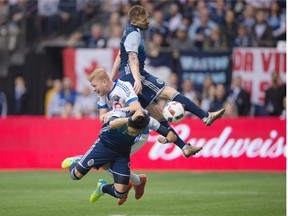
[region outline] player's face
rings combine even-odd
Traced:
[[[127,130],[128,135],[132,136],[136,136],[135,137],[141,133],[142,129],[137,129],[129,126],[128,125]]]
[[[139,16],[138,19],[134,21],[136,26],[142,30],[147,30],[149,26],[149,15],[147,12],[145,16]]]
[[[92,88],[93,86],[93,91],[99,95],[99,96],[103,96],[107,94],[106,86],[105,83],[107,83],[103,80],[101,80],[93,79],[91,82]]]

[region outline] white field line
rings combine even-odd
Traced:
[[[166,190],[164,191],[149,191],[149,194],[176,194],[182,193],[180,194],[195,195],[252,195],[271,194],[271,192],[267,192],[249,191],[170,191]],[[282,194],[279,192],[275,192],[272,194]]]

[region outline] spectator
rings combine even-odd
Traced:
[[[276,40],[286,40],[286,14],[281,12],[281,10],[280,5],[278,1],[274,1],[271,6],[268,20],[268,24],[269,24],[273,31],[272,32],[273,38]]]
[[[196,5],[198,0],[187,0],[181,4],[183,4],[183,17],[191,16],[195,13],[196,9]]]
[[[253,27],[251,32],[254,40],[255,46],[267,47],[271,47],[274,45],[275,45],[273,40],[272,31],[271,27],[269,26],[265,20],[265,14],[263,10],[258,10],[256,14],[256,22]]]
[[[0,0],[0,27],[2,23],[6,23],[8,18],[9,12],[9,6],[6,0]]]
[[[61,92],[60,93],[60,97],[65,103],[69,103],[73,106],[74,105],[77,94],[77,93],[73,88],[71,79],[68,77],[64,77],[62,84],[63,87]]]
[[[173,34],[177,29],[180,24],[181,24],[182,20],[182,14],[180,13],[179,6],[176,4],[171,4],[170,8],[169,9],[168,22],[168,26],[170,33],[172,33]]]
[[[77,95],[74,107],[73,114],[76,118],[87,117],[94,118],[98,116],[97,102],[98,98],[97,94],[93,94],[89,86],[84,86],[82,91],[81,94]]]
[[[73,90],[72,83],[71,79],[69,77],[65,77],[62,82],[62,88],[60,92],[58,87],[56,90],[59,91],[54,94],[51,99],[48,110],[48,115],[49,117],[56,116],[60,116],[64,118],[70,117],[73,116],[73,109],[77,95],[77,92]]]
[[[107,42],[107,48],[112,48],[119,49],[119,45],[120,45],[122,34],[123,34],[123,30],[121,26],[114,26],[114,27],[111,31],[111,32],[110,36]]]
[[[247,3],[258,9],[266,9],[270,8],[272,3],[275,0],[245,0],[246,2]]]
[[[56,36],[57,31],[59,30],[59,26],[58,13],[59,0],[38,0],[38,15],[41,35],[39,35],[43,38],[48,38],[51,36]]]
[[[182,93],[182,94],[194,102],[196,100],[197,96],[197,95],[194,89],[193,82],[191,80],[187,79],[186,79],[184,80],[183,81],[181,85]]]
[[[247,4],[245,7],[245,8],[243,12],[243,20],[240,20],[240,23],[243,23],[246,28],[248,33],[250,34],[253,26],[254,26],[255,22],[256,22],[255,17],[255,8],[251,5]]]
[[[56,115],[60,115],[60,113],[58,114],[56,114],[57,112],[57,108],[53,110],[56,110],[52,112],[55,114],[49,113],[49,106],[52,105],[51,110],[52,108],[53,107],[52,103],[56,105],[57,103],[56,99],[57,101],[58,96],[53,96],[60,93],[62,89],[62,83],[60,79],[56,79],[52,81],[52,87],[47,90],[45,96],[45,115],[48,116]],[[55,100],[53,103],[52,100]],[[52,99],[53,98],[55,99]]]
[[[225,37],[221,32],[219,28],[218,27],[214,29],[213,29],[210,36],[205,38],[203,42],[203,50],[210,51],[225,51],[228,49],[227,42],[226,38]]]
[[[286,119],[286,111],[287,113],[286,108],[286,95],[283,99],[283,104],[282,102],[283,106],[283,109],[280,116],[281,119]]]
[[[103,29],[101,25],[97,23],[93,23],[90,29],[90,31],[86,32],[75,32],[69,39],[67,43],[68,46],[75,46],[77,43],[77,41],[82,41],[83,44],[84,42],[84,46],[88,48],[105,48],[107,43],[107,39],[103,36]]]
[[[234,39],[236,38],[237,34],[237,25],[238,25],[235,19],[235,15],[233,11],[234,10],[227,10],[225,17],[225,22],[220,27],[221,32],[225,34],[227,39],[227,45],[230,49],[233,45]]]
[[[243,21],[243,12],[245,8],[246,5],[245,0],[230,0],[229,6],[228,7],[234,12],[236,21],[239,22]]]
[[[131,6],[131,3],[127,2],[124,4],[122,4],[119,10],[120,12],[120,21],[123,29],[125,29],[127,26],[129,22],[128,17],[128,12]]]
[[[233,78],[232,82],[231,87],[228,94],[228,100],[237,106],[238,115],[241,116],[248,116],[250,113],[251,104],[250,101],[250,96],[248,92],[244,89],[242,87],[242,80],[240,76],[237,76]]]
[[[169,75],[170,75],[173,68],[173,60],[171,52],[164,52],[166,51],[162,49],[168,46],[168,45],[165,41],[163,35],[159,32],[155,32],[154,31],[151,42],[150,40],[148,44],[147,60],[147,64],[145,65],[148,71],[153,75],[158,76],[161,72],[161,79],[165,82],[167,82]]]
[[[177,73],[172,72],[169,77],[167,83],[167,85],[173,88],[178,89],[179,89],[179,77]]]
[[[197,19],[189,28],[189,34],[188,34],[190,39],[198,49],[202,49],[203,47],[203,43],[204,39],[210,36],[213,29],[215,29],[217,26],[214,22],[210,20],[209,13],[210,12],[206,9],[204,9],[198,13],[200,13],[199,22]]]
[[[211,106],[212,106],[212,102],[215,100],[216,92],[216,86],[212,83],[208,86],[207,91],[207,93],[206,94],[202,96],[201,107],[201,109],[208,111],[209,111]]]
[[[110,14],[108,22],[105,26],[106,26],[104,30],[103,31],[103,35],[108,38],[110,37],[113,32],[114,28],[116,28],[120,26],[122,27],[121,21],[120,18],[120,14],[118,12],[114,12]]]
[[[220,83],[216,84],[216,90],[215,97],[211,104],[210,105],[209,111],[214,111],[218,110],[222,108],[226,100],[226,92],[224,84]]]
[[[7,103],[7,99],[5,93],[0,91],[0,117],[2,117],[2,118],[7,116],[7,105],[8,107]]]
[[[175,35],[175,38],[173,38],[171,44],[171,48],[174,50],[172,51],[185,50],[194,48],[193,44],[188,37],[187,32],[187,27],[183,24],[178,27],[178,28]],[[178,51],[176,55],[179,56],[179,55]]]
[[[265,102],[264,100],[265,109],[269,116],[280,116],[283,109],[284,109],[283,104],[283,99],[286,95],[286,84],[282,84],[280,81],[278,72],[274,71],[271,75],[271,84],[267,89],[265,92]]]
[[[253,40],[251,35],[249,35],[245,26],[246,25],[240,24],[239,25],[237,31],[237,35],[235,39],[233,45],[234,43],[234,47],[251,47],[253,44]]]
[[[60,25],[60,32],[61,36],[63,34],[66,36],[70,34],[71,32],[82,24],[82,13],[80,9],[79,11],[78,5],[80,3],[76,1],[78,0],[61,0],[59,1],[58,10],[58,18]]]
[[[206,75],[204,79],[203,86],[200,87],[202,88],[197,90],[200,92],[201,92],[202,96],[200,97],[204,98],[208,97],[209,93],[208,94],[209,90],[209,88],[212,84],[213,86],[213,80],[211,76],[212,75]],[[208,110],[207,108],[206,110]]]
[[[46,92],[45,99],[45,106],[47,106],[47,110],[46,114],[48,117],[61,116],[64,111],[62,110],[64,109],[63,106],[64,106],[60,97],[60,94],[62,90],[62,81],[60,80],[57,80],[53,81],[53,87],[49,90]]]
[[[214,6],[211,10],[211,20],[215,22],[218,25],[223,25],[225,22],[225,17],[226,11],[225,4],[224,0],[216,0],[215,3],[215,8]]]
[[[165,20],[164,22],[164,16],[162,11],[160,10],[155,10],[152,17],[151,18],[149,26],[150,24],[150,26],[148,30],[147,31],[149,40],[151,40],[154,33],[157,32],[161,33],[163,36],[165,41],[167,42],[167,39],[169,35],[169,31],[168,24]]]
[[[29,111],[29,96],[28,91],[26,87],[26,84],[23,76],[17,76],[14,80],[14,87],[8,100],[10,100],[10,104],[8,108],[10,108],[8,110],[9,114],[14,115],[21,115],[30,114]]]
[[[235,103],[231,101],[225,101],[223,107],[224,105],[225,112],[223,116],[226,117],[233,118],[238,117],[238,112],[237,107]]]

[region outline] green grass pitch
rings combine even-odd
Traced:
[[[90,194],[96,185],[96,181],[100,178],[105,178],[109,183],[113,181],[110,176],[104,172],[100,172],[92,171],[83,179],[79,181],[74,181],[69,178],[68,172],[56,171],[28,171],[8,172],[2,171],[0,174],[0,215],[5,216],[86,216],[137,216],[175,215],[188,216],[283,216],[286,214],[286,173],[237,172],[202,172],[145,172],[149,178],[144,196],[139,200],[135,200],[133,188],[130,192],[127,202],[122,206],[118,206],[116,199],[107,195],[103,196],[94,204],[89,203]]]

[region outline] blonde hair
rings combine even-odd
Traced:
[[[91,83],[96,77],[98,79],[96,80],[101,80],[110,79],[109,75],[108,74],[105,70],[104,68],[99,68],[95,69],[88,77],[88,79]]]
[[[130,21],[137,20],[138,20],[140,16],[146,16],[147,12],[145,8],[143,6],[139,5],[135,5],[129,9],[128,13],[128,17]]]

